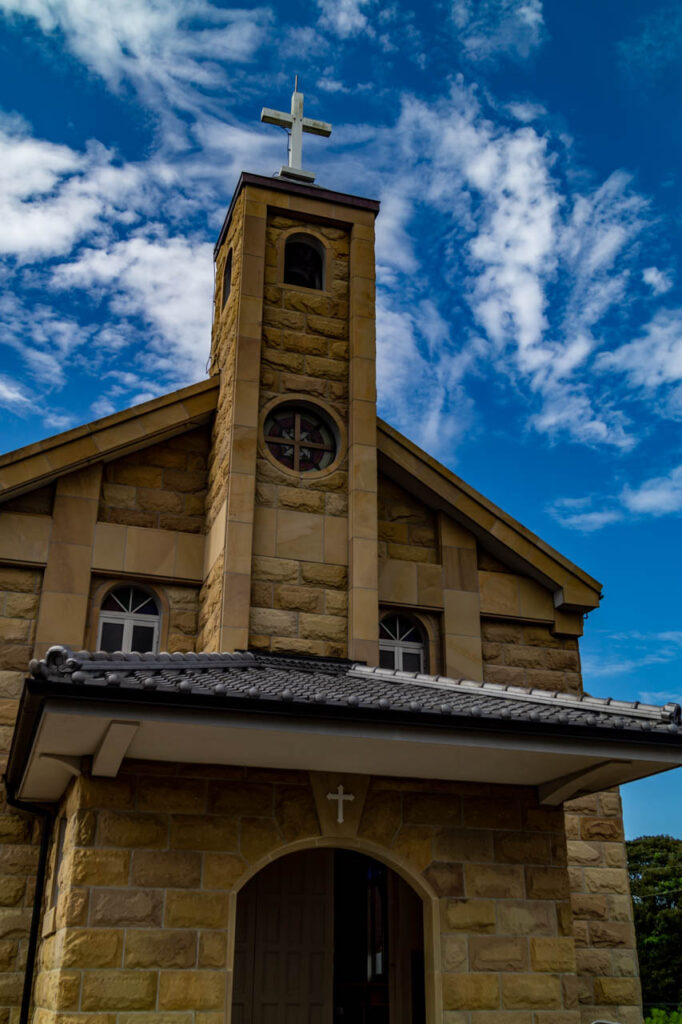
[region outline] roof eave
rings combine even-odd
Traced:
[[[44,803],[61,795],[44,791],[36,781],[35,765],[51,757],[50,780],[61,770],[65,786],[83,757],[95,757],[101,751],[111,724],[133,723],[131,738],[138,731],[136,758],[163,760],[163,735],[174,727],[184,739],[174,758],[196,764],[210,747],[205,736],[221,729],[227,739],[217,746],[229,763],[243,763],[244,751],[232,754],[235,735],[250,736],[249,756],[272,759],[271,738],[274,733],[290,737],[285,745],[287,764],[266,763],[263,767],[292,767],[291,758],[309,770],[328,770],[319,758],[345,757],[351,737],[362,736],[371,756],[367,767],[377,774],[405,774],[404,763],[414,763],[407,751],[419,749],[422,765],[436,764],[443,778],[444,752],[456,760],[457,750],[480,751],[483,776],[492,751],[499,760],[508,748],[510,765],[521,757],[544,764],[535,781],[545,803],[557,803],[583,792],[592,792],[682,765],[682,745],[665,734],[539,722],[523,722],[455,715],[446,718],[426,712],[382,711],[362,706],[316,705],[270,699],[141,691],[111,687],[72,686],[31,678],[26,683],[7,769],[7,782],[12,794]],[[299,763],[311,738],[323,737],[323,751]],[[400,758],[390,754],[391,742],[401,737]],[[385,764],[375,761],[382,743],[387,752]],[[59,750],[51,751],[50,745],[59,736]],[[125,735],[120,760],[128,754]],[[83,736],[91,735],[90,748]],[[300,743],[304,732],[308,742]]]

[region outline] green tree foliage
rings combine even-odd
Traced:
[[[650,1012],[644,1019],[645,1024],[682,1024],[682,1010],[674,1010],[668,1011],[658,1008],[653,1008]]]
[[[665,835],[640,837],[627,843],[630,881],[633,899],[638,952],[645,1010],[656,1006],[672,1011],[682,1005],[682,840]],[[682,1015],[674,1024],[682,1024]]]

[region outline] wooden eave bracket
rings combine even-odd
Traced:
[[[538,787],[538,795],[540,804],[550,806],[556,806],[585,792],[595,792],[616,784],[621,776],[623,767],[631,765],[631,761],[622,759],[604,761],[585,769],[559,777]]]
[[[68,773],[74,777],[78,777],[82,774],[81,761],[81,757],[59,754],[40,753],[39,760],[55,764],[62,768],[66,769]]]
[[[122,721],[111,721],[108,726],[93,757],[92,768],[92,775],[114,778],[118,774],[121,764],[136,733],[140,726],[140,722]]]

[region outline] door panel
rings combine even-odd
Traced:
[[[280,859],[261,871],[238,896],[233,1007],[233,1024],[331,1024],[333,985],[333,850],[311,850]]]

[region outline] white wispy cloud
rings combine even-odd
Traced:
[[[653,477],[634,488],[627,486],[622,490],[621,497],[622,503],[630,512],[658,517],[669,514],[682,512],[682,464],[673,468],[666,476]]]
[[[13,379],[5,375],[0,375],[0,405],[1,405],[21,415],[29,411],[32,405],[31,397],[21,382]]]
[[[654,266],[643,268],[642,277],[645,283],[649,285],[654,295],[660,295],[669,291],[673,285],[672,277],[667,273]]]
[[[22,263],[66,254],[78,243],[94,235],[107,238],[114,226],[127,228],[154,213],[174,188],[182,196],[177,170],[155,156],[142,163],[122,162],[117,154],[92,140],[80,151],[36,137],[26,123],[18,117],[0,117],[0,256],[16,257]]]
[[[636,674],[651,675],[645,671],[678,661],[682,655],[682,633],[675,631],[665,631],[645,633],[633,631],[626,634],[614,633],[600,633],[592,633],[590,650],[584,651],[582,658],[583,675],[586,680]],[[636,698],[646,703],[662,704],[672,701],[679,702],[682,697],[682,692],[668,689],[654,689],[649,686],[638,693]]]
[[[609,510],[591,511],[561,515],[558,510],[552,510],[554,517],[565,527],[585,533],[594,532],[623,519],[622,512],[616,509]]]
[[[321,13],[320,18],[320,25],[336,34],[340,39],[346,39],[362,32],[373,35],[374,33],[369,23],[366,12],[370,6],[371,0],[317,0],[317,5]]]
[[[507,109],[512,116],[523,123],[529,123],[547,115],[547,109],[541,104],[528,101],[515,101],[507,104]]]
[[[101,204],[84,184],[90,162],[85,154],[80,154],[65,146],[34,138],[25,124],[16,118],[3,118],[0,122],[0,221],[3,227],[0,233],[0,254],[42,255],[68,251],[84,230],[91,230],[102,210]]]
[[[682,513],[682,464],[671,469],[667,474],[651,477],[636,485],[626,484],[617,494],[609,496],[587,496],[580,498],[559,498],[549,506],[548,511],[551,516],[567,528],[587,533],[629,519],[647,517],[657,518]]]
[[[682,309],[661,309],[642,329],[640,335],[631,341],[599,356],[596,367],[600,370],[625,375],[631,387],[651,392],[661,388],[682,381]]]
[[[109,308],[118,319],[139,318],[146,330],[145,348],[133,356],[148,372],[161,373],[167,382],[187,383],[203,376],[209,347],[212,300],[212,246],[208,243],[184,238],[168,237],[163,229],[148,228],[106,247],[84,249],[73,262],[59,264],[52,273],[52,285],[55,290],[82,289],[86,291],[104,289]],[[141,333],[131,327],[130,341],[137,341]]]
[[[455,449],[471,422],[472,404],[461,387],[461,380],[467,368],[467,356],[459,360],[452,353],[446,337],[447,327],[434,309],[400,307],[380,292],[377,298],[377,383],[380,413],[399,429],[408,431],[411,437],[429,450],[452,461]],[[436,334],[440,343],[437,353],[433,344]],[[454,405],[458,414],[452,415]]]
[[[453,0],[451,14],[459,39],[467,56],[473,61],[486,61],[502,55],[525,59],[543,42],[546,34],[542,0]]]
[[[162,113],[172,110],[198,110],[206,104],[206,93],[224,88],[227,80],[224,64],[249,62],[264,41],[272,15],[268,7],[248,9],[218,7],[207,0],[102,0],[94,4],[89,0],[0,0],[0,13],[10,18],[31,20],[47,35],[60,35],[69,51],[91,71],[102,78],[112,90],[118,91],[131,84],[142,100]]]
[[[35,302],[25,301],[7,287],[0,296],[0,344],[8,347],[17,352],[25,364],[30,375],[47,391],[59,390],[66,382],[70,361],[79,348],[89,340],[94,330],[92,325],[85,324],[42,301]]]
[[[628,175],[616,173],[595,188],[567,193],[554,166],[566,156],[530,125],[492,120],[473,89],[458,80],[447,100],[427,105],[411,97],[404,98],[396,130],[400,143],[400,173],[385,194],[397,197],[384,244],[379,226],[379,262],[394,274],[409,269],[399,261],[410,261],[411,246],[400,242],[408,233],[418,205],[430,206],[443,216],[454,236],[449,251],[474,319],[487,346],[485,358],[537,396],[527,422],[538,431],[555,436],[568,434],[582,443],[612,446],[626,451],[636,443],[623,410],[592,387],[587,370],[601,341],[593,331],[606,314],[621,302],[628,280],[628,256],[646,221],[646,201],[632,190]],[[480,337],[470,341],[483,352]],[[563,300],[556,303],[557,287]]]
[[[56,432],[61,432],[67,430],[76,423],[76,418],[73,413],[63,412],[55,410],[50,410],[42,416],[42,422],[47,428]]]

